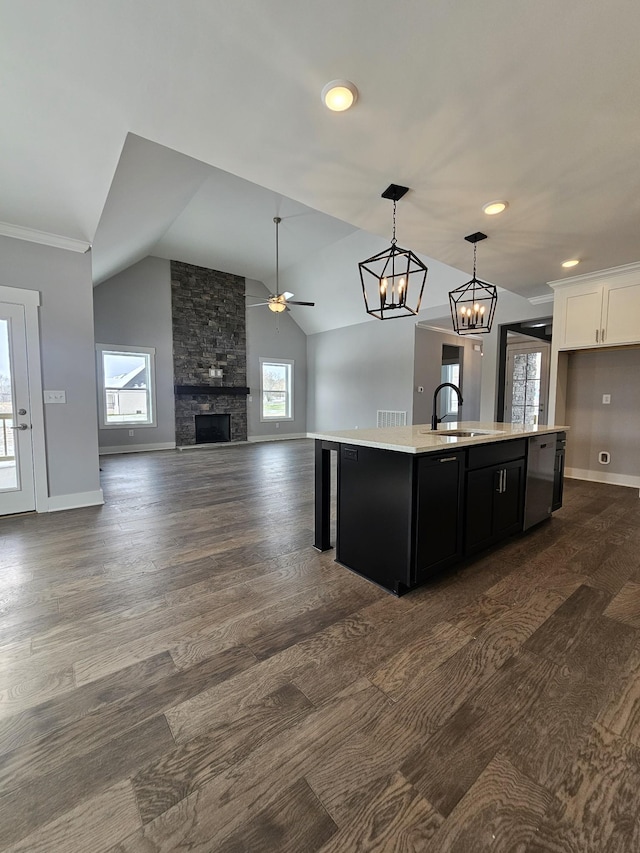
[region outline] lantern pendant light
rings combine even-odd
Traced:
[[[454,331],[460,335],[484,333],[490,333],[497,304],[497,288],[493,285],[476,279],[476,263],[477,243],[488,238],[480,231],[463,238],[474,245],[473,278],[468,282],[449,293],[450,307]]]
[[[358,264],[366,312],[381,320],[396,317],[409,316],[418,314],[428,269],[416,255],[410,250],[399,248],[396,239],[396,203],[408,192],[408,187],[392,184],[382,193],[382,197],[393,200],[393,235],[390,248]]]

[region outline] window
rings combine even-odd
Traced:
[[[293,361],[283,360],[278,361],[261,358],[260,363],[261,387],[261,420],[267,421],[293,420]]]
[[[95,346],[97,353],[100,423],[100,428],[139,427],[147,427],[156,426],[155,401],[154,348],[115,346],[99,344]]]

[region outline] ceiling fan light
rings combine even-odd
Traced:
[[[275,301],[269,301],[268,306],[270,310],[276,313],[280,313],[286,310],[286,306],[285,302],[273,300]]]
[[[346,80],[332,80],[323,87],[321,95],[322,101],[328,109],[339,112],[348,110],[356,102],[358,95],[358,91],[354,84]]]

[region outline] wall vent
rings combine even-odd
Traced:
[[[380,428],[400,426],[406,426],[406,411],[377,410],[377,427]]]

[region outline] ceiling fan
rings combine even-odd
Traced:
[[[264,300],[256,303],[247,307],[255,307],[268,306],[271,311],[278,313],[289,310],[288,305],[315,306],[314,302],[295,301],[291,298],[294,294],[287,291],[279,293],[279,240],[278,242],[279,231],[278,231],[281,218],[276,216],[273,220],[276,227],[276,293],[270,295],[266,301],[261,297],[252,296],[247,293],[247,298],[260,299]]]

